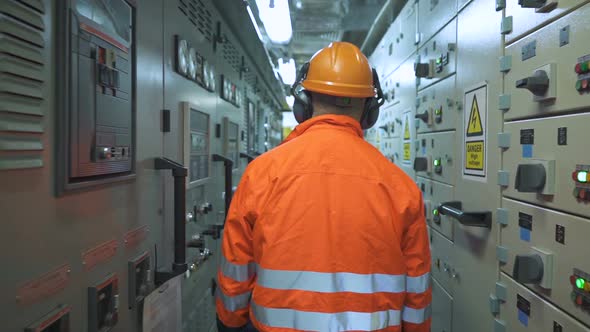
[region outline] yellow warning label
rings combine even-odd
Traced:
[[[483,135],[483,128],[481,120],[481,117],[478,104],[476,95],[475,94],[472,102],[471,111],[467,128],[466,136],[469,137],[475,136],[479,136]]]
[[[403,144],[403,160],[406,161],[410,161],[411,159],[411,143],[408,142]]]
[[[484,141],[472,141],[470,142],[466,142],[465,168],[471,170],[475,170],[484,171]]]
[[[411,138],[411,136],[409,124],[409,118],[407,115],[406,118],[404,132],[404,140],[410,140]]]

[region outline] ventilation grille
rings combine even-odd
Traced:
[[[44,90],[46,75],[44,31],[46,27],[44,21],[45,9],[41,0],[0,0],[0,170],[15,169],[37,168],[43,166],[42,152],[44,148],[42,140],[44,113]]]
[[[228,37],[224,33],[223,38],[225,42],[221,45],[223,45],[223,58],[236,72],[240,72],[242,64],[241,55],[234,45],[229,41]]]
[[[206,8],[204,3],[200,0],[178,0],[178,7],[181,13],[188,18],[189,22],[210,42],[212,41],[213,31],[212,15],[210,11]]]

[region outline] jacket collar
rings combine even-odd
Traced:
[[[351,117],[343,115],[328,114],[314,117],[298,125],[281,144],[286,143],[304,134],[304,133],[312,128],[332,128],[344,130],[352,133],[360,137],[363,137],[363,133],[359,122]]]

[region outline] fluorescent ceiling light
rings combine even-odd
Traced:
[[[292,85],[295,81],[296,77],[296,67],[294,59],[291,59],[287,61],[284,61],[287,59],[280,59],[278,62],[278,70],[282,78],[284,84]]]
[[[253,13],[250,6],[248,4],[247,9],[247,11],[253,24],[259,39],[263,42],[263,38],[257,22]]]
[[[256,0],[260,19],[263,23],[267,34],[270,40],[275,43],[282,44],[288,43],[292,37],[292,29],[289,5],[288,0],[274,0],[274,7],[271,8],[269,0]]]

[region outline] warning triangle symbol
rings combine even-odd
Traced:
[[[409,118],[407,115],[406,118],[404,132],[404,139],[407,140],[411,139],[410,129],[409,124]]]
[[[478,136],[483,135],[483,129],[477,98],[474,94],[474,97],[469,118],[466,135],[469,137],[474,136]]]

